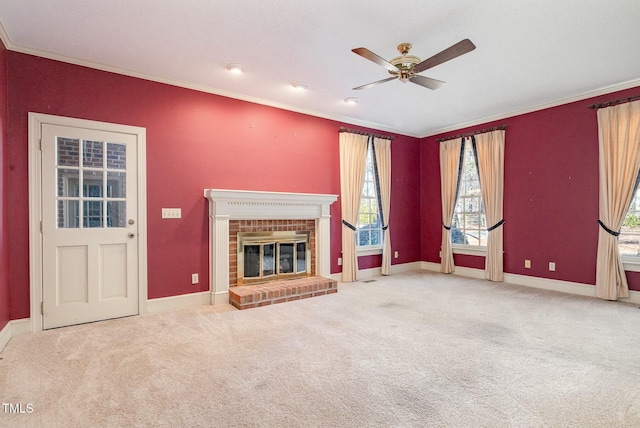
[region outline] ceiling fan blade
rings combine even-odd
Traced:
[[[445,84],[446,82],[431,78],[417,75],[415,75],[408,79],[411,81],[411,82],[433,90],[437,89]]]
[[[379,56],[364,47],[359,48],[352,49],[352,53],[353,52],[385,68],[390,71],[398,71],[398,68]]]
[[[467,53],[475,49],[476,47],[469,39],[465,39],[448,48],[416,65],[413,69],[415,73],[421,72]]]
[[[353,88],[353,90],[357,90],[366,89],[379,84],[393,80],[398,78],[399,77],[395,76],[393,77],[392,77],[377,81],[367,84],[357,87]]]
[[[360,89],[366,89],[380,84],[388,81],[393,80],[398,78],[398,76],[394,76],[392,77],[388,77],[385,79],[379,80],[376,82],[367,83],[366,85],[358,86],[357,88],[353,88],[354,92]]]

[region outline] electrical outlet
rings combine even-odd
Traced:
[[[527,268],[527,269],[531,268],[531,260],[528,260],[528,259],[524,261],[525,268]]]
[[[549,262],[549,271],[554,271],[556,270],[556,266],[555,262]]]
[[[395,251],[394,256],[396,259],[399,258],[399,252],[397,251]]]
[[[199,280],[199,278],[198,273],[193,273],[192,276],[192,284],[198,284]]]
[[[342,258],[338,258],[338,266],[342,266]]]
[[[164,219],[173,218],[173,219],[177,218],[181,218],[181,208],[162,208],[162,218]]]

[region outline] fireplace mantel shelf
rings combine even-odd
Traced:
[[[327,277],[330,275],[330,206],[337,200],[338,196],[330,194],[313,194],[257,191],[214,189],[204,189],[204,195],[209,201],[210,227],[210,290],[212,295],[211,304],[228,303],[229,279],[229,220],[265,220],[312,219],[316,220],[316,266],[319,275]]]
[[[218,216],[228,216],[232,219],[310,219],[329,214],[329,206],[337,200],[338,195],[254,191],[209,189],[205,189],[204,196],[212,202],[214,211],[209,213]]]

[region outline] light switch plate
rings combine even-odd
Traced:
[[[181,218],[181,208],[162,208],[162,218]]]

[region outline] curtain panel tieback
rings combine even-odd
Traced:
[[[383,232],[384,230],[385,232],[388,228],[389,226],[388,224],[382,227]]]
[[[346,226],[350,229],[354,231],[358,230],[357,229],[356,227],[344,220],[342,220],[342,224]]]
[[[451,229],[451,226],[446,226],[442,221],[442,224],[443,228],[447,230],[448,231],[452,230]]]
[[[609,228],[600,220],[598,220],[598,224],[608,233],[613,236],[617,237],[619,236],[621,232],[619,230],[618,232],[614,231]]]
[[[499,222],[492,226],[488,228],[487,227],[487,232],[490,232],[496,229],[504,224],[505,220],[503,219],[499,221]]]

